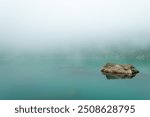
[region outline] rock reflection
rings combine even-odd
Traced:
[[[101,74],[105,75],[108,80],[113,79],[131,79],[135,77],[137,75],[135,74],[131,74],[133,75],[129,74],[131,75],[125,74],[117,74],[107,73],[103,73]]]

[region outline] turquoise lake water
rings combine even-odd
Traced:
[[[108,56],[109,57],[50,57],[52,56],[37,57],[31,56],[33,57],[16,57],[0,58],[0,99],[11,99],[18,100],[22,99],[29,100],[27,99],[39,100],[49,100],[53,99],[60,100],[58,99],[65,100],[83,100],[87,99],[92,100],[99,100],[110,99],[114,100],[127,99],[150,99],[150,61],[146,60],[130,58],[120,58]],[[105,75],[100,72],[100,69],[106,62],[123,63],[121,64],[128,63],[132,64],[141,72],[134,77],[135,78],[129,79],[112,79],[108,80]]]

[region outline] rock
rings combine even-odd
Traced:
[[[124,77],[124,75],[127,76],[133,76],[138,73],[140,72],[132,65],[130,64],[118,64],[108,63],[104,66],[103,67],[101,70],[101,72],[103,72],[105,74],[109,73],[112,74],[119,74],[117,75],[122,74]]]
[[[106,77],[108,80],[113,79],[131,79],[137,74],[129,74],[131,75],[127,74],[117,74],[107,73],[103,73]]]

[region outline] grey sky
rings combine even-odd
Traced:
[[[122,42],[126,41],[138,46],[145,46],[149,45],[150,41],[150,0],[0,0],[0,48],[7,49],[33,50],[37,50],[51,48],[57,48],[86,47],[91,45],[99,46],[103,46],[106,44],[113,44]]]

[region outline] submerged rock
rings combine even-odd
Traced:
[[[108,80],[113,79],[133,79],[131,78],[135,77],[136,74],[129,74],[131,75],[127,74],[117,74],[107,73],[103,73],[103,75],[105,75]]]
[[[101,70],[101,72],[105,73],[103,74],[109,74],[107,73],[114,75],[119,75],[128,77],[129,75],[129,77],[132,76],[130,77],[135,76],[135,74],[139,73],[139,72],[133,65],[129,64],[118,64],[108,63],[104,66],[103,67]]]

